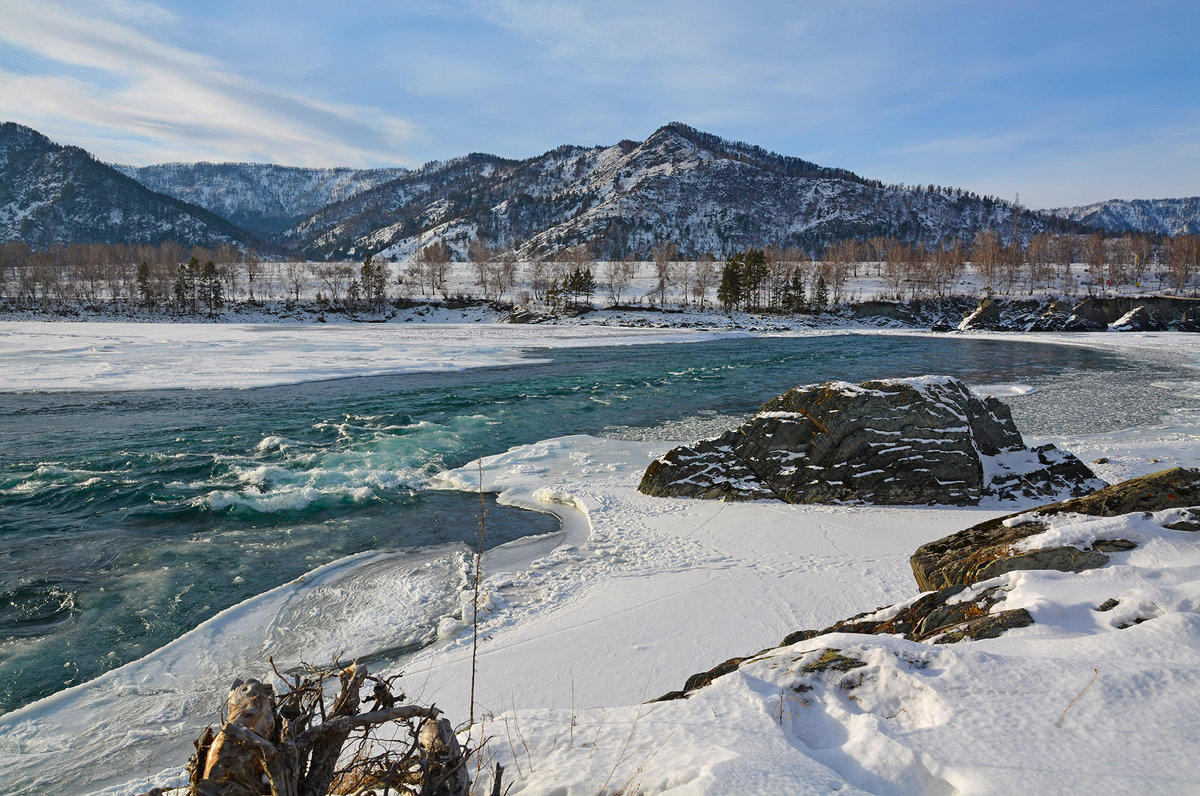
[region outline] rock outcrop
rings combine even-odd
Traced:
[[[1052,570],[1077,572],[1102,566],[1110,560],[1105,553],[1129,549],[1133,544],[1123,539],[1096,539],[1085,549],[1067,546],[1022,550],[1017,543],[1048,529],[1044,518],[1064,513],[1103,517],[1200,505],[1200,470],[1175,468],[1122,482],[1082,497],[987,521],[919,548],[910,560],[917,583],[923,591],[966,586],[1014,570]]]
[[[791,503],[865,502],[880,504],[931,504],[976,505],[984,496],[1002,499],[1078,496],[1104,486],[1084,464],[1070,454],[1050,446],[1026,448],[1006,406],[995,398],[974,396],[962,381],[942,375],[916,378],[869,381],[856,386],[842,381],[794,388],[765,404],[751,420],[719,437],[676,448],[649,466],[638,488],[647,495],[745,500],[776,498]]]
[[[920,547],[910,559],[917,583],[924,593],[910,600],[845,619],[820,630],[800,630],[784,636],[780,648],[832,634],[897,635],[913,641],[944,644],[998,637],[1006,631],[1036,623],[1026,608],[1005,608],[1007,591],[1003,581],[993,585],[980,582],[1016,570],[1050,570],[1077,572],[1103,566],[1110,561],[1106,554],[1136,548],[1135,542],[1119,538],[1091,538],[1083,545],[1023,549],[1020,542],[1047,530],[1054,515],[1071,514],[1102,518],[1136,515],[1141,523],[1158,511],[1160,526],[1171,531],[1200,532],[1200,470],[1176,468],[1125,481],[1081,497],[992,520]],[[732,658],[707,671],[690,676],[681,690],[669,692],[655,701],[686,698],[692,692],[754,660],[774,654],[776,647],[742,657]],[[846,671],[862,664],[836,648],[826,647],[812,665]],[[1097,613],[1112,611],[1122,603],[1114,597],[1095,607]],[[1136,618],[1114,627],[1124,628],[1145,620]],[[1102,534],[1108,523],[1102,522],[1098,532]]]
[[[1147,296],[1111,298],[1089,297],[1073,304],[1060,300],[1048,301],[1011,299],[989,296],[984,298],[958,322],[957,328],[964,331],[1050,331],[1054,332],[1113,331],[1161,331],[1169,329],[1184,331],[1200,331],[1200,300],[1182,297]]]
[[[1168,327],[1164,320],[1155,312],[1139,305],[1108,326],[1109,331],[1166,331]]]

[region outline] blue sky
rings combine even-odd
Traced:
[[[60,142],[80,145],[106,160],[139,165],[167,161],[242,160],[304,165],[416,165],[476,151],[526,158],[565,143],[590,145],[642,138],[674,119],[719,135],[891,182],[950,184],[1043,207],[1111,199],[1200,195],[1200,11],[1194,2],[996,2],[924,0],[848,0],[844,2],[487,0],[325,2],[233,0],[154,2],[150,0],[0,0],[0,119],[32,126]]]

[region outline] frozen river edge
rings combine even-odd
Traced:
[[[931,508],[880,511],[863,507],[738,506],[645,498],[632,490],[645,465],[670,445],[571,437],[525,446],[484,459],[484,489],[499,492],[501,501],[558,514],[566,523],[565,537],[553,546],[488,563],[489,608],[480,655],[481,704],[500,721],[507,713],[539,756],[521,763],[534,769],[520,780],[526,792],[543,792],[553,777],[571,792],[595,792],[622,760],[618,758],[643,699],[678,687],[687,676],[732,656],[779,643],[784,633],[913,596],[907,557],[920,544],[1004,512]],[[732,768],[746,774],[778,767],[771,788],[827,788],[837,768],[796,746],[787,735],[750,753],[755,742],[721,722],[703,730],[699,715],[678,720],[696,729],[685,748],[655,754],[645,767],[646,789],[691,793],[736,790]],[[1110,481],[1174,464],[1197,464],[1192,424],[1182,417],[1163,426],[1062,442],[1088,460],[1120,452],[1123,456],[1105,476]],[[448,626],[446,643],[417,655],[405,668],[409,695],[436,702],[453,716],[465,715],[462,684],[470,653],[463,637]],[[453,330],[455,350],[444,338],[453,325],[438,328],[439,367],[470,366],[461,359],[482,343],[518,357],[531,343],[521,326],[475,325]],[[4,718],[33,722],[13,730],[0,754],[51,754],[57,745],[43,713],[59,695]],[[1157,348],[1195,354],[1190,335],[1165,333],[1138,335],[1022,335],[1022,339]],[[410,324],[400,337],[378,337],[376,355],[385,362],[410,335],[419,338],[428,330]],[[578,345],[584,337],[599,345],[625,344],[618,329],[601,337],[581,329],[561,335],[559,345]],[[591,747],[561,749],[553,742],[573,720],[578,734],[596,733]],[[477,490],[473,463],[443,476],[448,487]],[[692,335],[662,331],[635,336],[653,343]],[[646,741],[660,742],[667,731],[644,719]],[[242,331],[247,351],[262,343],[260,329]],[[744,694],[728,706],[733,715],[753,711]],[[81,333],[80,324],[51,324],[57,331]],[[756,734],[765,729],[746,716],[745,732]],[[128,682],[125,690],[150,689],[149,683]],[[919,780],[896,779],[893,788],[916,784]],[[143,781],[116,789],[133,794]],[[118,340],[107,353],[122,356]],[[191,338],[198,356],[204,341]],[[23,334],[5,324],[0,333]]]

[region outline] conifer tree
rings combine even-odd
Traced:
[[[553,279],[547,287],[545,291],[544,298],[545,303],[553,309],[557,309],[561,300],[562,290],[561,290],[557,279]]]
[[[152,289],[150,283],[150,269],[147,261],[143,261],[137,266],[136,281],[138,291],[143,307],[149,308],[151,306],[152,294]]]
[[[213,261],[209,260],[204,263],[200,276],[200,290],[203,300],[211,314],[224,305],[224,297],[220,274]]]
[[[368,254],[364,260],[360,273],[359,287],[360,295],[374,308],[379,309],[386,301],[387,265],[383,262],[375,262],[372,255]]]
[[[200,269],[200,264],[197,256],[192,256],[186,265],[184,272],[186,299],[190,305],[190,310],[193,314],[198,312],[198,292]]]
[[[761,249],[749,248],[743,256],[742,299],[743,305],[749,307],[761,307],[761,290],[768,271],[766,264],[765,254]]]
[[[803,273],[800,268],[794,268],[788,286],[785,301],[785,309],[791,312],[798,313],[804,312],[806,301],[806,294]]]
[[[720,283],[717,292],[717,298],[727,313],[738,305],[742,296],[742,276],[743,266],[740,253],[730,256],[723,266]]]
[[[196,279],[198,262],[194,256],[188,264],[180,263],[177,267],[177,275],[172,287],[174,303],[178,312],[197,312],[196,297]]]

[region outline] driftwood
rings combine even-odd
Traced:
[[[470,782],[465,763],[465,757],[449,721],[443,717],[425,723],[419,734],[419,746],[421,751],[422,769],[431,774],[420,792],[422,796],[456,796],[469,793]]]
[[[272,686],[253,679],[246,681],[238,679],[233,683],[227,699],[228,717],[225,726],[212,740],[204,757],[201,780],[245,783],[248,789],[261,784],[266,771],[262,758],[256,751],[234,739],[232,727],[244,728],[257,737],[269,738],[273,736],[277,725],[274,709],[274,692]],[[254,793],[261,791],[249,790]]]
[[[214,736],[211,726],[196,742],[196,754],[190,764],[189,796],[324,796],[329,793],[420,794],[424,796],[467,796],[470,784],[465,762],[469,752],[461,747],[450,724],[435,707],[395,704],[405,697],[392,691],[392,680],[370,677],[365,666],[354,664],[344,668],[310,669],[307,676],[284,681],[289,688],[278,698],[272,686],[255,680],[235,680],[228,697],[228,717]],[[340,686],[331,704],[326,704],[325,683],[336,675]],[[388,724],[397,726],[384,736],[375,731]],[[362,702],[374,703],[375,710],[360,712]],[[361,695],[368,682],[373,683],[366,701]]]

